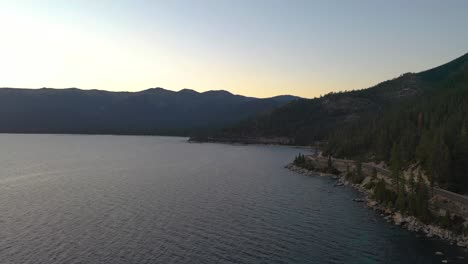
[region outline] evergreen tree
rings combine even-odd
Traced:
[[[391,155],[390,166],[392,175],[393,183],[394,184],[396,189],[398,190],[400,186],[401,174],[402,167],[400,155],[400,149],[398,144],[394,144],[392,148]]]
[[[360,161],[356,161],[356,173],[357,177],[363,177],[362,166],[362,162]]]
[[[423,221],[426,222],[430,220],[430,213],[428,207],[429,196],[429,192],[427,188],[427,185],[421,181],[420,183],[419,181],[417,186],[416,193],[416,205],[415,212],[417,213],[414,215]]]
[[[413,171],[410,172],[409,181],[409,192],[412,193],[415,191],[415,176],[413,172]]]
[[[372,180],[376,180],[377,178],[377,170],[378,169],[374,168],[372,170],[372,175],[371,176]]]
[[[396,209],[403,213],[406,211],[406,202],[405,191],[404,193],[403,188],[400,188],[398,192],[396,203],[395,202]]]

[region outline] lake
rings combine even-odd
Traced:
[[[333,181],[326,177],[308,177],[291,172],[284,168],[299,152],[306,153],[305,149],[274,146],[252,146],[187,143],[185,138],[165,137],[58,135],[16,135],[2,134],[0,138],[0,263],[113,263],[361,263],[440,263],[444,258],[454,263],[466,263],[468,259],[466,252],[437,239],[429,239],[388,224],[375,213],[351,199],[361,196],[351,188],[333,187]],[[436,251],[444,252],[444,256],[435,256]]]

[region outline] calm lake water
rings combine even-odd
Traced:
[[[262,146],[237,146],[217,144],[188,144],[184,138],[153,137],[56,135],[0,135],[0,263],[113,263],[385,263],[440,263],[443,258],[453,262],[468,263],[466,252],[435,239],[428,239],[387,224],[372,211],[350,200],[360,195],[350,189],[333,186],[331,179],[320,177],[308,177],[293,173],[283,168],[298,153],[305,150],[288,147]],[[445,256],[434,256],[436,251],[443,251]]]

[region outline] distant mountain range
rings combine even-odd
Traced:
[[[283,105],[299,97],[285,95],[263,99],[234,95],[226,91],[209,91],[201,93],[187,89],[176,92],[159,88],[153,88],[138,92],[113,92],[98,90],[82,90],[74,88],[64,89],[52,89],[48,88],[34,89],[0,88],[0,133],[74,133],[95,134],[192,135],[231,125],[242,120]]]

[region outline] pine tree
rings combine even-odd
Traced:
[[[362,167],[362,163],[361,161],[357,161],[356,164],[356,173],[357,177],[363,177]]]
[[[415,176],[413,172],[413,171],[410,172],[409,181],[409,189],[410,193],[413,193],[415,190]]]
[[[392,176],[393,182],[397,190],[398,190],[400,186],[401,170],[402,167],[401,162],[400,153],[400,149],[398,144],[394,144],[391,152],[391,156],[390,165]]]
[[[377,169],[375,168],[373,168],[371,178],[373,179],[371,180],[376,180],[377,178]]]
[[[327,164],[328,171],[332,171],[333,169],[333,164],[331,156],[329,154]]]
[[[433,186],[434,181],[438,181],[443,187],[446,187],[449,180],[450,174],[450,163],[451,161],[449,148],[441,137],[440,135],[435,141],[434,144],[437,147],[432,151],[434,152],[432,162],[432,173],[433,177],[431,177],[431,186]]]
[[[416,205],[415,212],[416,212],[415,216],[422,220],[424,222],[426,222],[430,220],[430,215],[428,207],[429,193],[428,188],[427,190],[427,185],[421,181],[422,182],[418,182],[417,188],[415,193],[416,197]]]
[[[400,188],[398,192],[396,203],[395,202],[396,209],[403,213],[406,211],[406,200],[405,195],[403,189],[404,188]]]

